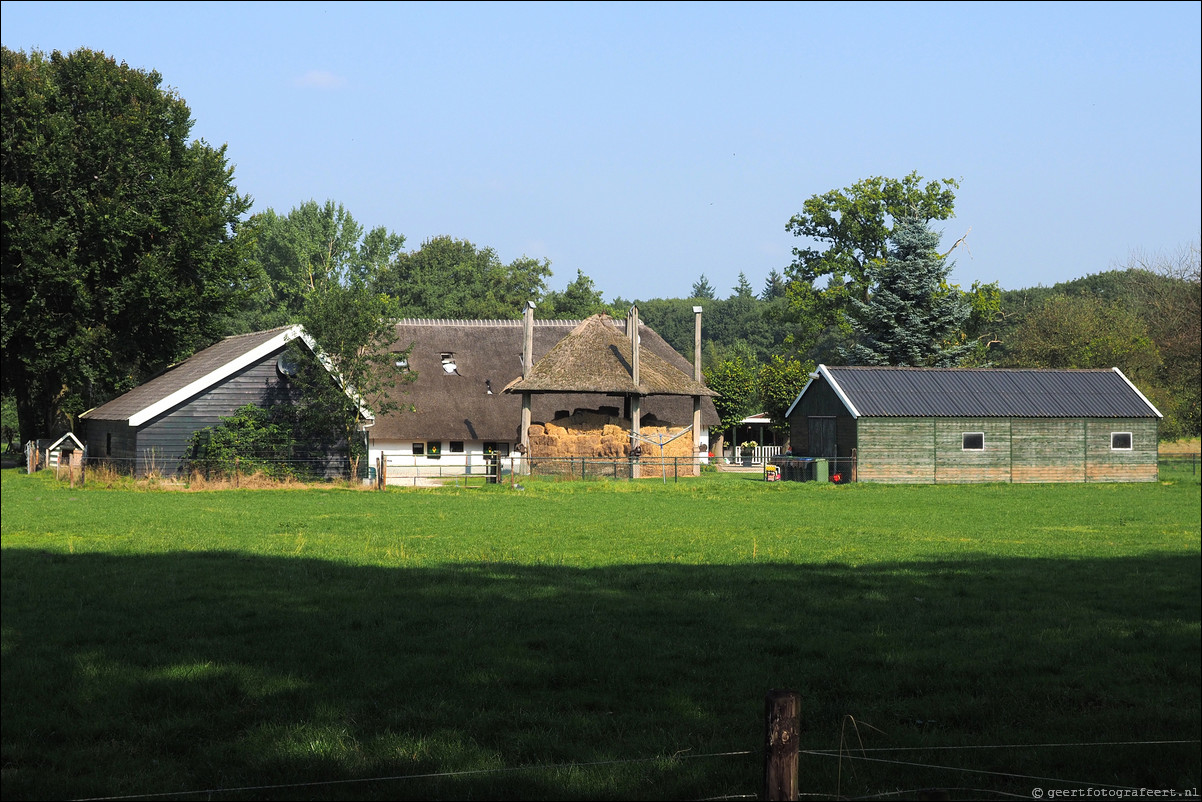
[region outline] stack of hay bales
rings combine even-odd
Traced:
[[[578,411],[570,417],[560,418],[553,422],[532,425],[529,429],[531,458],[598,458],[611,459],[628,457],[630,448],[629,421],[593,412]]]
[[[532,424],[529,430],[530,454],[531,459],[628,459],[630,451],[630,420],[595,412],[578,410],[573,415],[548,422]],[[640,428],[642,436],[652,442],[643,442],[641,462],[644,475],[651,475],[651,469],[657,471],[665,464],[671,468],[676,457],[682,461],[679,467],[691,466],[696,455],[693,451],[693,438],[687,434],[663,445],[662,460],[658,441],[665,441],[682,431],[681,427],[662,426],[653,418]]]

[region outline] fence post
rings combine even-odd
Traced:
[[[764,799],[772,801],[781,800],[795,801],[799,799],[798,768],[799,693],[788,690],[770,690],[765,701],[765,744]]]

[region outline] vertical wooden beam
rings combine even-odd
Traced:
[[[639,338],[639,319],[637,305],[632,305],[627,321],[632,347],[632,358],[631,362],[632,380],[635,389],[631,399],[632,436],[631,449],[639,448],[641,442],[638,437],[641,432],[641,395],[638,389],[640,381]],[[632,465],[632,478],[634,478],[635,465]]]
[[[528,379],[531,372],[533,357],[533,327],[535,302],[527,301],[523,316],[523,343],[522,366],[522,380]],[[521,394],[522,401],[520,431],[520,438],[521,452],[523,456],[523,473],[528,465],[529,445],[529,430],[531,423],[531,395],[528,391]]]
[[[798,773],[798,742],[800,701],[798,692],[787,690],[771,690],[765,699],[765,745],[764,800],[799,800]]]
[[[701,396],[693,396],[693,453],[695,460],[694,465],[696,472],[700,473],[701,431]],[[703,307],[694,305],[693,310],[695,315],[694,338],[694,366],[693,377],[695,382],[699,384],[702,380],[701,357],[701,319]]]

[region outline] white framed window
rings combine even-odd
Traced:
[[[1130,451],[1133,447],[1133,440],[1131,432],[1111,432],[1111,450],[1121,450]]]
[[[984,432],[964,432],[962,435],[962,450],[967,451],[984,451]]]

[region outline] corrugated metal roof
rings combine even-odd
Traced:
[[[1159,413],[1117,369],[1078,370],[1039,370],[984,368],[943,368],[837,367],[820,366],[820,372],[835,383],[861,416],[954,417],[1161,417]]]

